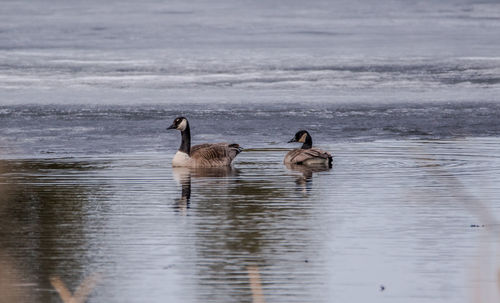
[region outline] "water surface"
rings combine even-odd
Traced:
[[[59,293],[65,288],[93,302],[249,302],[260,289],[266,302],[498,302],[497,255],[500,129],[500,64],[499,53],[500,4],[495,1],[411,1],[400,0],[364,1],[155,1],[1,1],[0,22],[0,292],[6,302],[60,302]],[[165,129],[179,114],[190,118],[194,143],[225,141],[239,143],[245,148],[230,170],[172,170],[170,161],[179,144],[179,134]],[[315,145],[334,153],[334,168],[326,171],[292,170],[282,164],[283,155],[293,146],[285,144],[299,128],[310,130]]]
[[[291,114],[263,107],[261,111],[191,111],[194,142],[213,141],[225,137],[248,148],[236,158],[233,169],[200,170],[172,169],[170,162],[180,140],[178,132],[167,133],[165,129],[174,113],[153,107],[140,109],[106,108],[105,120],[100,118],[104,110],[41,108],[26,107],[21,110],[4,109],[3,141],[10,143],[2,162],[1,247],[2,262],[9,266],[4,271],[13,296],[29,296],[26,301],[57,302],[58,295],[49,280],[57,277],[73,290],[87,277],[99,277],[88,302],[148,302],[252,302],[248,266],[255,266],[259,269],[264,297],[269,302],[393,301],[432,302],[466,302],[477,293],[485,296],[496,289],[494,239],[490,234],[496,231],[499,212],[497,205],[500,159],[497,154],[500,147],[496,127],[485,123],[496,111],[484,111],[482,121],[491,136],[471,137],[468,131],[476,119],[461,120],[461,133],[450,134],[439,128],[429,133],[421,129],[397,132],[379,127],[380,138],[355,135],[360,131],[336,120],[343,111],[295,111],[293,123],[289,122]],[[301,123],[310,125],[315,144],[334,153],[334,168],[326,171],[292,170],[281,164],[288,147],[285,143]],[[417,112],[422,109],[396,109],[362,109],[346,111],[352,125],[363,121],[376,124],[396,123],[402,112]],[[68,135],[66,121],[93,126]],[[455,114],[465,111],[472,117],[481,108],[464,106],[455,109]],[[388,110],[392,113],[391,119],[376,119]],[[19,125],[30,122],[40,126]]]

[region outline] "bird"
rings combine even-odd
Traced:
[[[312,147],[312,138],[310,134],[305,130],[299,130],[295,135],[288,143],[296,142],[303,143],[302,147],[299,149],[294,149],[286,154],[284,160],[284,164],[288,165],[292,165],[319,166],[324,166],[330,168],[332,167],[332,156],[329,152],[322,150],[318,148]]]
[[[185,167],[202,168],[217,167],[230,166],[233,160],[243,149],[237,144],[219,143],[207,144],[209,143],[191,146],[191,139],[189,123],[186,117],[177,117],[167,129],[175,129],[181,131],[182,140],[179,149],[173,158],[172,162],[172,166],[177,167]]]

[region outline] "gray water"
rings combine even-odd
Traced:
[[[421,1],[390,0],[376,1],[267,1],[140,1],[44,1],[3,1],[0,10],[0,87],[2,91],[2,104],[114,104],[203,103],[272,103],[291,102],[300,103],[325,102],[329,103],[362,102],[368,103],[409,102],[495,101],[500,92],[500,63],[499,50],[500,6],[497,1],[473,1],[469,0]]]
[[[191,120],[194,143],[223,141],[238,142],[246,148],[236,159],[232,169],[189,170],[172,168],[170,162],[180,142],[179,133],[165,130],[177,112],[164,106],[91,108],[74,106],[24,106],[3,108],[1,179],[1,238],[2,274],[14,301],[58,302],[58,296],[49,280],[57,277],[72,291],[88,277],[99,277],[88,302],[252,302],[248,266],[258,267],[265,302],[316,302],[347,301],[402,302],[467,302],[476,297],[496,296],[497,277],[496,237],[500,212],[497,201],[500,164],[497,105],[484,104],[480,107],[463,104],[459,106],[411,106],[332,108],[328,105],[308,110],[286,106],[287,111],[262,104],[250,108],[219,105],[217,109],[200,108],[186,111]],[[298,128],[308,126],[315,144],[335,154],[332,170],[314,171],[289,169],[282,164],[283,155],[292,147],[285,143]]]
[[[88,302],[300,302],[499,302],[498,257],[500,142],[500,63],[499,50],[500,5],[495,1],[356,1],[209,1],[106,1],[3,1],[0,10],[0,302],[62,302],[65,289]],[[245,148],[231,168],[202,170],[172,169],[170,162],[181,141],[178,132],[165,130],[179,114],[190,118],[194,144],[225,141],[238,143]],[[286,152],[295,146],[286,143],[298,129],[309,129],[315,145],[335,155],[332,170],[291,169],[281,163]]]

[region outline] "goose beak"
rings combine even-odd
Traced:
[[[288,143],[297,142],[295,138],[293,138],[289,141],[288,142]]]
[[[172,129],[176,129],[176,126],[174,124],[170,125],[167,129],[167,130]]]

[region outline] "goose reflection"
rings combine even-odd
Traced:
[[[288,187],[290,175],[283,174],[281,170],[262,170],[257,161],[254,166],[249,165],[241,169],[240,177],[230,177],[221,179],[216,183],[211,180],[196,183],[195,193],[192,198],[196,200],[196,219],[192,220],[194,227],[193,245],[186,246],[188,255],[193,249],[198,259],[205,261],[195,264],[197,284],[201,294],[213,294],[212,300],[219,302],[231,301],[242,302],[263,302],[265,291],[260,281],[269,281],[270,269],[277,265],[282,265],[289,257],[301,259],[303,255],[309,254],[308,250],[315,246],[310,244],[311,236],[306,232],[307,228],[292,228],[293,222],[300,222],[308,226],[311,217],[304,205],[309,205],[308,198],[299,197]],[[204,297],[199,297],[202,302]]]
[[[184,212],[190,207],[191,189],[192,188],[191,183],[192,178],[221,178],[231,176],[238,176],[238,170],[230,166],[225,167],[202,168],[180,167],[172,167],[173,176],[177,183],[181,185],[181,197],[176,200],[176,206],[180,211]],[[218,179],[217,182],[221,182],[221,179]]]
[[[298,164],[293,164],[287,163],[286,166],[289,170],[295,171],[300,173],[300,175],[295,175],[296,180],[295,181],[296,185],[296,189],[306,195],[311,189],[313,176],[313,173],[321,172],[330,170],[330,168],[326,166],[322,165],[307,166]]]

